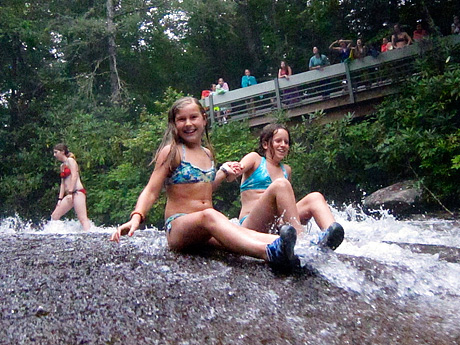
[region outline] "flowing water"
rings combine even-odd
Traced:
[[[177,254],[168,250],[163,231],[152,229],[140,230],[130,239],[124,238],[120,244],[110,243],[107,238],[116,228],[108,227],[95,227],[85,234],[76,221],[55,221],[37,225],[22,221],[19,217],[3,219],[0,224],[0,318],[0,344],[323,344],[460,344],[460,221],[424,216],[415,217],[411,220],[397,220],[382,210],[379,217],[368,217],[358,210],[348,207],[344,211],[333,210],[336,218],[343,226],[346,233],[344,243],[334,252],[322,252],[309,243],[320,232],[315,224],[310,225],[308,234],[300,236],[295,251],[301,255],[302,269],[290,274],[278,274],[260,261],[215,250],[186,254]]]

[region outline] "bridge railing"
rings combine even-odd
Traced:
[[[398,84],[416,73],[415,62],[423,47],[417,43],[402,49],[398,49],[379,54],[377,57],[368,56],[362,59],[357,59],[347,63],[341,63],[328,66],[320,70],[315,70],[292,75],[289,80],[276,78],[253,86],[232,90],[221,95],[213,94],[203,100],[204,105],[208,108],[211,122],[236,121],[248,118],[252,119],[262,117],[276,110],[291,109],[336,98],[345,99],[347,104],[356,103],[359,99],[360,93],[371,90],[378,90]],[[456,37],[446,37],[453,43],[460,43],[460,36]]]

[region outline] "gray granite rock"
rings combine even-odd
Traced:
[[[415,181],[409,180],[401,182],[392,185],[378,190],[367,197],[365,199],[363,203],[364,209],[367,211],[377,210],[381,208],[390,210],[394,214],[401,215],[414,213],[419,211],[420,209],[422,198],[422,192],[421,188],[417,187]]]

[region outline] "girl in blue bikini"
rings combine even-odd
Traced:
[[[280,229],[280,236],[250,230],[232,223],[222,214],[213,208],[212,199],[212,192],[226,177],[237,176],[239,166],[228,163],[216,172],[210,144],[206,149],[202,145],[202,138],[205,133],[207,138],[207,115],[197,99],[186,97],[175,102],[168,114],[168,129],[154,159],[155,167],[148,183],[140,195],[130,220],[118,228],[110,238],[118,243],[122,235],[132,236],[145,219],[147,213],[157,199],[164,185],[167,197],[165,212],[165,227],[168,244],[171,249],[181,251],[190,247],[211,244],[236,253],[263,259],[277,266],[290,266],[296,264],[297,258],[294,253],[294,247],[296,240],[296,230],[291,226],[285,226]]]
[[[283,126],[279,124],[271,124],[264,127],[260,136],[259,145],[259,152],[252,152],[243,157],[240,163],[242,177],[240,189],[242,207],[240,213],[240,225],[263,232],[268,232],[272,226],[280,223],[289,223],[296,229],[299,235],[303,230],[303,225],[313,217],[320,228],[324,230],[318,241],[318,245],[334,249],[343,242],[344,233],[343,228],[336,222],[322,194],[318,192],[312,192],[296,203],[294,192],[290,183],[291,169],[288,165],[283,164],[282,160],[288,155],[291,141],[289,131]]]

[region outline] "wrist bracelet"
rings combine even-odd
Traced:
[[[145,219],[145,215],[144,217],[140,212],[134,211],[130,214],[130,221],[135,214],[139,215],[141,219],[140,218],[140,223],[144,223]]]
[[[226,168],[222,165],[219,169],[219,170],[223,171],[227,179],[229,177],[229,173]]]

